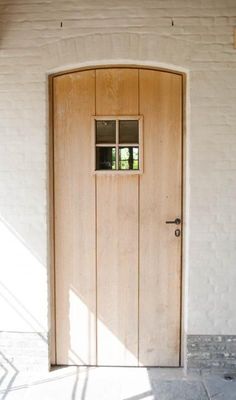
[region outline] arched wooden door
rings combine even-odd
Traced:
[[[53,77],[54,172],[55,258],[56,355],[56,364],[146,366],[178,366],[180,358],[181,279],[181,244],[182,230],[180,221],[182,217],[182,75],[174,73],[147,69],[129,68],[103,68],[65,74]],[[176,221],[172,225],[165,221]]]

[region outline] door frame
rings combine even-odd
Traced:
[[[180,276],[181,280],[180,295],[180,358],[179,367],[186,367],[186,356],[187,352],[186,345],[186,319],[187,275],[187,255],[186,257],[188,224],[187,217],[187,184],[186,186],[188,172],[187,169],[187,114],[186,108],[187,100],[187,73],[169,68],[164,68],[140,64],[116,64],[93,65],[65,70],[53,73],[48,75],[48,133],[48,157],[47,161],[48,165],[48,224],[49,228],[48,247],[49,276],[48,283],[48,293],[49,337],[49,368],[56,364],[56,313],[55,300],[56,296],[55,285],[55,227],[54,200],[55,196],[54,185],[54,115],[53,111],[54,107],[53,102],[53,79],[58,76],[72,73],[98,69],[113,69],[115,68],[142,69],[167,72],[182,76],[182,152],[181,169],[182,191],[182,205],[181,203],[182,219],[181,252],[181,269]]]

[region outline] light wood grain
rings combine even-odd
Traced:
[[[113,69],[100,69],[96,70],[96,115],[138,115],[138,70],[134,69],[115,68]]]
[[[137,365],[138,334],[137,330],[138,320],[138,188],[136,176],[107,176],[99,177],[97,188],[97,272],[98,321],[97,335],[98,351],[98,365]]]
[[[56,360],[57,364],[114,365],[178,366],[180,350],[181,250],[181,238],[176,238],[174,232],[179,226],[165,224],[166,220],[181,217],[182,175],[182,76],[168,72],[129,68],[105,68],[53,77],[54,125],[55,265],[56,343]],[[121,118],[136,117],[143,114],[143,133],[144,149],[143,174],[139,176],[129,171],[115,174],[102,171],[94,175],[94,138],[91,134],[91,121],[95,115],[108,119],[114,116]],[[142,134],[139,141],[142,149]]]
[[[54,78],[54,148],[55,174],[54,178],[55,184],[55,252],[56,282],[56,320],[57,364],[83,364],[90,365],[96,363],[96,283],[95,278],[96,274],[95,267],[95,181],[91,171],[90,154],[91,150],[90,133],[91,115],[95,113],[95,71],[89,71],[65,75]]]
[[[131,175],[121,176],[97,175],[97,289],[97,305],[98,315],[97,338],[98,365],[137,365],[138,361],[138,176]],[[138,70],[114,69],[112,70],[96,70],[96,115],[138,115]]]
[[[176,228],[182,228],[178,225],[166,225],[165,220],[173,220],[177,217],[181,217],[181,152],[182,148],[181,121],[181,106],[182,102],[181,83],[181,76],[164,72],[140,70],[140,113],[144,115],[144,173],[140,178],[140,288],[139,311],[139,331],[140,335],[139,352],[140,365],[159,366],[178,366],[180,349],[180,292],[181,268],[181,238],[177,238],[174,233]]]

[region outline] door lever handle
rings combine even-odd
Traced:
[[[166,221],[166,224],[174,224],[179,225],[181,222],[180,218],[177,218],[173,221]]]

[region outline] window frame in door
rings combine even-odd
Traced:
[[[108,116],[92,116],[91,121],[91,139],[92,147],[91,151],[92,157],[92,174],[101,175],[112,175],[110,174],[119,175],[139,175],[143,173],[143,115],[121,115],[123,116],[118,115]],[[120,169],[98,170],[96,168],[96,146],[97,148],[96,139],[96,121],[104,121],[102,120],[109,121],[116,121],[116,142],[113,146],[111,143],[102,143],[106,146],[117,147],[125,147],[130,144],[121,143],[117,142],[118,130],[118,125],[119,121],[123,120],[128,121],[135,120],[139,121],[139,141],[138,145],[139,151],[139,169],[135,170],[118,170]],[[135,142],[132,146],[138,146]]]

